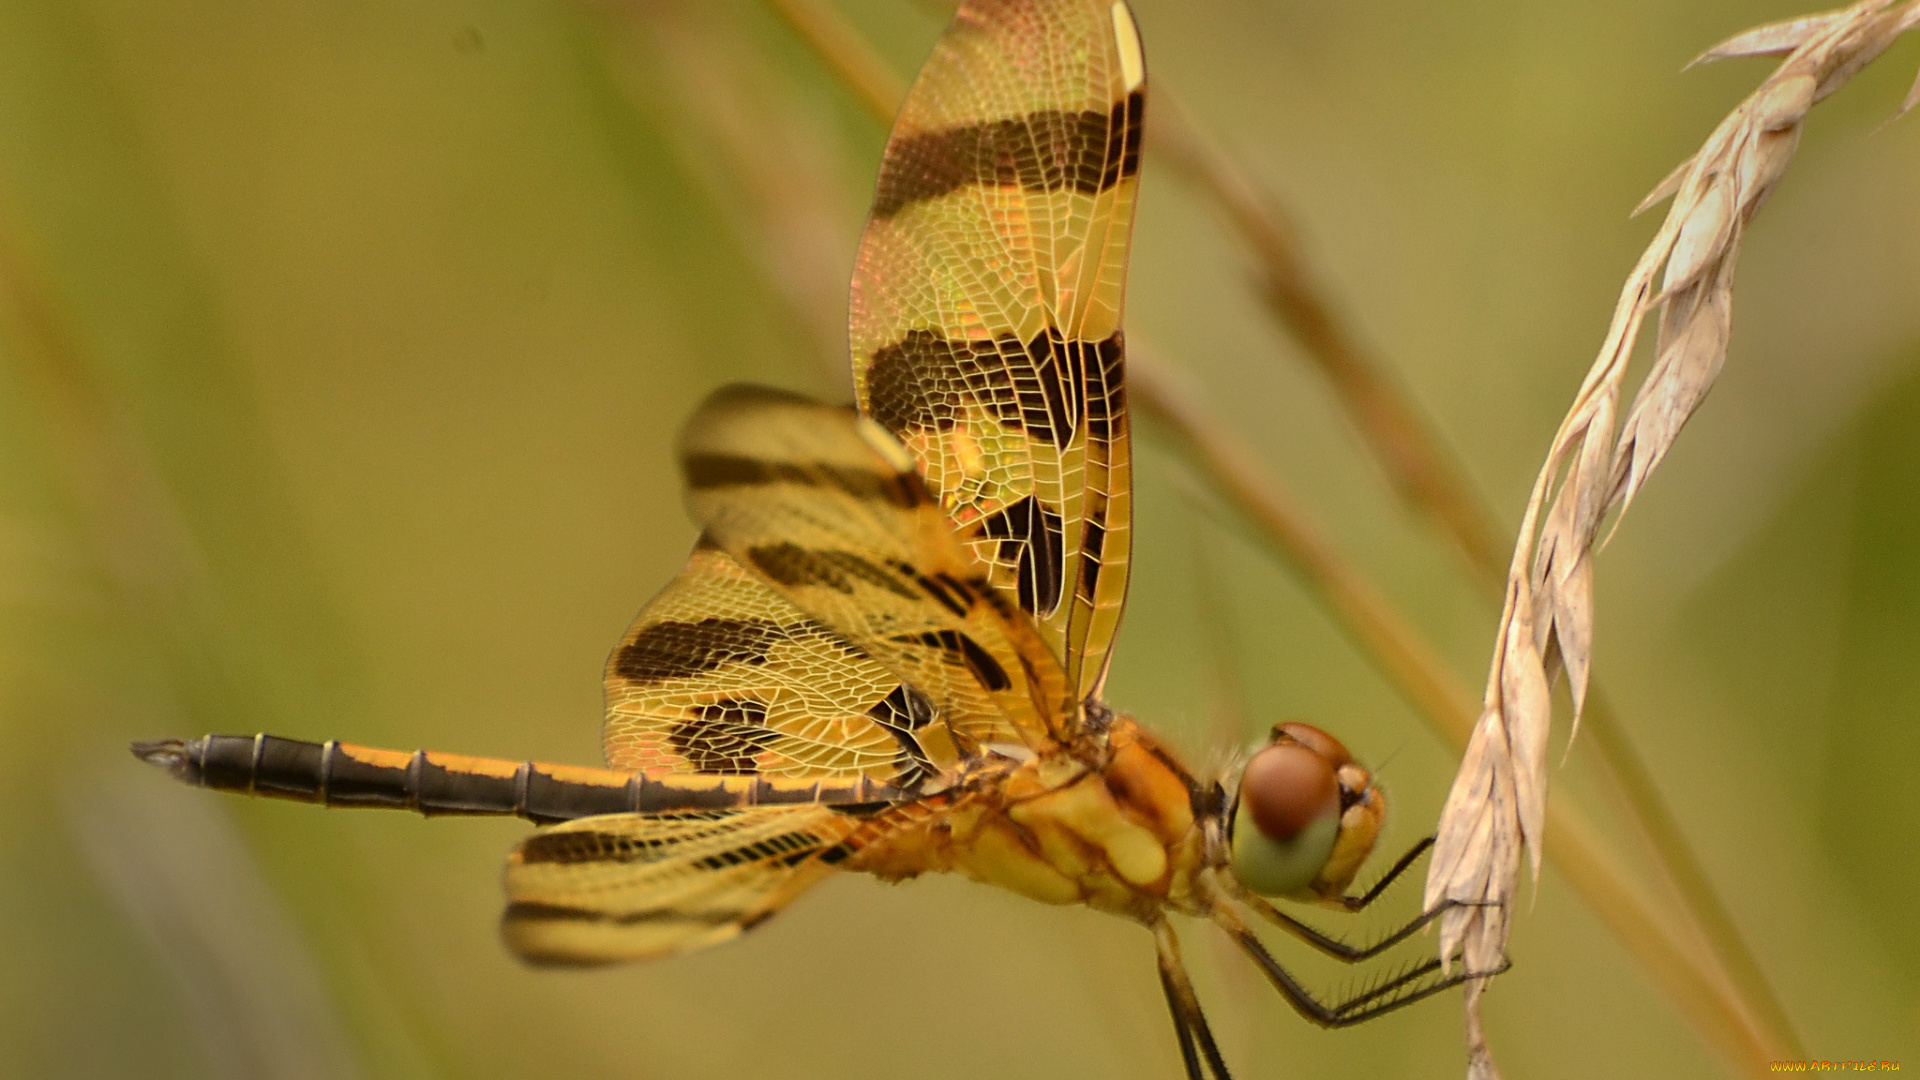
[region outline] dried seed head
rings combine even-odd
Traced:
[[[1742,56],[1785,55],[1778,69],[1719,125],[1695,154],[1660,182],[1635,213],[1672,197],[1667,219],[1623,286],[1604,344],[1557,433],[1530,496],[1518,538],[1481,714],[1442,814],[1427,882],[1426,903],[1467,902],[1443,915],[1440,949],[1443,962],[1459,953],[1472,970],[1494,970],[1502,956],[1522,848],[1538,874],[1547,784],[1545,764],[1552,680],[1567,671],[1578,715],[1590,668],[1593,610],[1592,557],[1602,519],[1626,508],[1710,390],[1724,363],[1731,329],[1731,285],[1744,229],[1787,169],[1808,110],[1920,22],[1920,0],[1862,0],[1844,9],[1752,29],[1708,50],[1695,63]],[[1654,362],[1615,432],[1615,416],[1633,348],[1648,315],[1659,315]],[[1468,989],[1470,1076],[1497,1076],[1477,1020],[1477,983]],[[1920,104],[1918,81],[1901,110]]]

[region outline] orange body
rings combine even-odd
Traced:
[[[1193,813],[1193,779],[1162,746],[1127,717],[1116,717],[1108,732],[1104,760],[1094,765],[1064,753],[1008,762],[1006,768],[972,778],[951,795],[944,809],[863,847],[848,865],[888,880],[902,880],[927,871],[954,872],[1051,904],[1079,903],[1149,922],[1166,906],[1191,914],[1205,911],[1196,886],[1197,875],[1208,866],[1207,839]]]

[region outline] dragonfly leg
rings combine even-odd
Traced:
[[[1377,956],[1422,930],[1442,914],[1457,907],[1474,905],[1464,901],[1446,900],[1419,915],[1380,939],[1363,946],[1353,945],[1325,933],[1295,918],[1245,887],[1230,875],[1222,874],[1218,880],[1230,896],[1274,925],[1326,955],[1346,963],[1357,963]],[[1401,857],[1380,880],[1363,895],[1337,898],[1336,902],[1347,912],[1357,912],[1371,904],[1423,854],[1432,846],[1433,838],[1429,836],[1420,841]]]
[[[1229,909],[1217,906],[1212,917],[1256,964],[1293,1008],[1306,1020],[1331,1029],[1358,1024],[1473,980],[1487,978],[1505,971],[1509,965],[1504,959],[1497,969],[1486,971],[1459,970],[1450,974],[1443,972],[1440,960],[1432,957],[1346,1000],[1326,1003],[1314,996],[1297,978],[1275,959],[1249,927]]]
[[[1436,837],[1429,835],[1418,842],[1410,849],[1370,888],[1363,895],[1339,897],[1337,901],[1346,911],[1356,912],[1365,908],[1382,894],[1423,854],[1433,846]]]
[[[1437,957],[1429,957],[1421,962],[1332,1007],[1334,1011],[1346,1017],[1363,1015],[1361,1019],[1369,1018],[1408,1002],[1398,1001],[1384,1009],[1371,1008],[1374,1004],[1399,994],[1432,975],[1443,966]],[[1423,988],[1406,1001],[1415,1000],[1473,979],[1490,977],[1503,973],[1512,965],[1505,958],[1495,970],[1471,973],[1463,972],[1443,976],[1433,988]]]
[[[1231,1080],[1231,1075],[1218,1048],[1180,956],[1179,944],[1171,926],[1164,918],[1152,925],[1158,957],[1160,979],[1177,1035],[1188,1080],[1205,1080],[1202,1058],[1212,1071],[1216,1080]]]
[[[1417,933],[1446,911],[1463,905],[1461,901],[1448,900],[1421,914],[1378,940],[1363,946],[1353,945],[1325,933],[1293,917],[1258,895],[1242,889],[1231,889],[1233,897],[1266,920],[1326,955],[1346,963],[1358,963],[1375,957]]]
[[[1174,1025],[1187,1080],[1205,1080],[1195,1043],[1192,1025],[1183,1009],[1175,983],[1163,961],[1159,972],[1161,984],[1168,1003],[1170,1015]]]
[[[1368,945],[1354,945],[1326,933],[1288,914],[1266,899],[1254,893],[1228,874],[1221,874],[1214,880],[1226,897],[1238,902],[1270,923],[1322,953],[1344,963],[1357,963],[1373,958],[1419,932],[1444,913],[1457,907],[1474,905],[1464,901],[1446,900]]]

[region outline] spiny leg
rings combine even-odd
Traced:
[[[1333,1007],[1334,1011],[1344,1016],[1356,1016],[1373,1003],[1389,997],[1444,967],[1437,957],[1429,957]],[[1379,1009],[1368,1010],[1362,1019],[1371,1017],[1471,979],[1488,978],[1503,973],[1511,967],[1510,961],[1503,958],[1501,964],[1493,970],[1447,976],[1434,988],[1424,988],[1405,999]]]
[[[1364,946],[1356,946],[1333,937],[1287,914],[1265,899],[1228,880],[1226,884],[1231,896],[1268,921],[1326,955],[1346,963],[1359,963],[1382,953],[1417,933],[1446,911],[1464,905],[1461,901],[1448,900],[1427,911],[1380,939]]]
[[[1356,912],[1365,908],[1382,894],[1424,853],[1435,844],[1435,836],[1429,835],[1418,842],[1410,849],[1370,888],[1361,896],[1343,896],[1337,900],[1346,911]]]
[[[1248,889],[1230,874],[1220,874],[1217,880],[1226,893],[1271,923],[1324,954],[1346,963],[1357,963],[1377,956],[1420,931],[1446,911],[1465,905],[1460,901],[1448,900],[1421,914],[1384,937],[1365,946],[1356,946],[1333,937],[1289,915],[1264,898]],[[1348,912],[1357,912],[1372,903],[1432,845],[1433,837],[1427,837],[1406,852],[1382,878],[1362,896],[1338,898],[1338,902]]]
[[[1177,1035],[1188,1080],[1206,1080],[1201,1065],[1202,1055],[1217,1080],[1231,1080],[1231,1075],[1218,1048],[1181,959],[1178,941],[1170,924],[1163,918],[1152,925],[1158,957],[1160,979]]]
[[[1505,961],[1494,971],[1465,971],[1421,983],[1442,967],[1439,959],[1430,959],[1348,1000],[1329,1004],[1321,1002],[1275,959],[1258,938],[1234,912],[1224,907],[1215,907],[1213,918],[1251,958],[1297,1012],[1312,1023],[1331,1028],[1355,1025],[1475,979],[1483,979],[1507,970]]]

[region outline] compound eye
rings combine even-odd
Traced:
[[[1252,756],[1244,770],[1230,840],[1232,868],[1243,884],[1261,895],[1282,896],[1301,893],[1313,884],[1333,854],[1341,826],[1340,791],[1333,763],[1314,749],[1295,741],[1276,741]]]
[[[1267,839],[1292,840],[1318,820],[1340,816],[1339,788],[1334,765],[1308,746],[1282,742],[1263,748],[1250,759],[1243,774],[1240,798],[1253,823]]]

